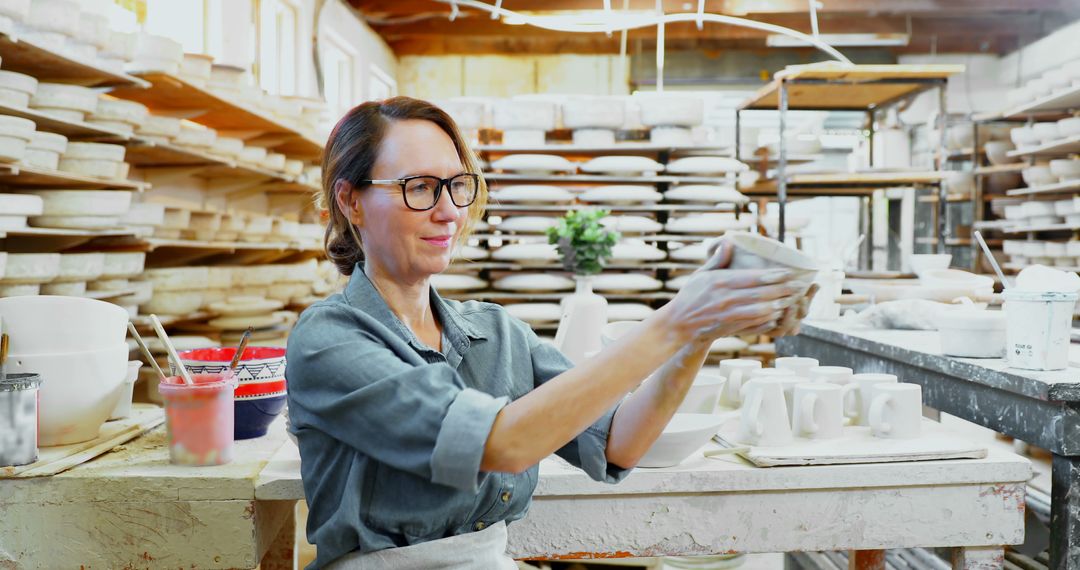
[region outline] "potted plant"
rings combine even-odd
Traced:
[[[562,298],[562,314],[554,343],[573,363],[581,362],[588,353],[598,351],[601,346],[601,332],[607,321],[607,302],[605,298],[592,292],[592,276],[602,271],[620,234],[603,226],[599,221],[611,213],[606,210],[583,209],[569,211],[552,227],[547,230],[548,241],[556,246],[561,256],[563,267],[573,274],[576,284],[575,294]]]

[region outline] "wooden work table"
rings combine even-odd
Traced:
[[[867,568],[880,567],[880,549],[922,546],[960,546],[962,568],[1001,568],[1002,545],[1021,542],[1024,529],[1024,489],[1032,469],[1025,458],[993,451],[986,459],[841,466],[755,468],[735,457],[709,458],[694,456],[675,468],[637,470],[618,486],[599,484],[558,459],[542,462],[540,481],[528,518],[510,525],[510,553],[517,558],[589,558],[812,550],[856,550]],[[0,563],[15,561],[15,568],[190,568],[291,568],[294,503],[303,498],[298,449],[287,440],[280,420],[266,437],[238,443],[233,464],[206,468],[170,466],[162,427],[103,456],[53,477],[0,482]]]

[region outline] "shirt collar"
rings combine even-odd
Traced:
[[[345,298],[352,306],[365,312],[395,331],[407,342],[413,343],[418,346],[423,345],[389,307],[385,300],[371,282],[364,272],[362,264],[357,263],[345,289]],[[430,287],[430,295],[432,307],[443,328],[443,333],[459,352],[463,353],[469,347],[470,339],[485,339],[484,335],[449,302],[443,299],[434,287]]]

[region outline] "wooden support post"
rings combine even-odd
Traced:
[[[850,552],[848,570],[885,570],[885,550],[858,550]]]

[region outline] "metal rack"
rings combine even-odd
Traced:
[[[963,65],[865,65],[843,66],[827,64],[797,67],[778,73],[773,81],[761,89],[736,109],[736,158],[739,158],[741,117],[743,110],[779,110],[779,143],[775,192],[779,207],[779,238],[783,240],[786,233],[785,212],[789,191],[813,186],[816,195],[859,195],[851,191],[854,186],[863,190],[862,222],[867,236],[865,247],[868,252],[873,250],[869,195],[878,188],[893,187],[937,188],[939,197],[938,210],[938,248],[943,251],[945,244],[944,208],[947,197],[939,175],[934,179],[919,176],[917,180],[902,180],[900,176],[893,180],[869,178],[861,181],[863,185],[859,188],[860,174],[838,175],[833,181],[823,180],[813,184],[800,184],[797,178],[787,175],[787,153],[785,135],[788,110],[851,111],[865,112],[869,118],[872,162],[873,125],[878,111],[906,100],[931,89],[938,89],[940,109],[946,109],[946,83],[950,76],[964,71]],[[943,143],[935,169],[940,172],[945,154]]]

